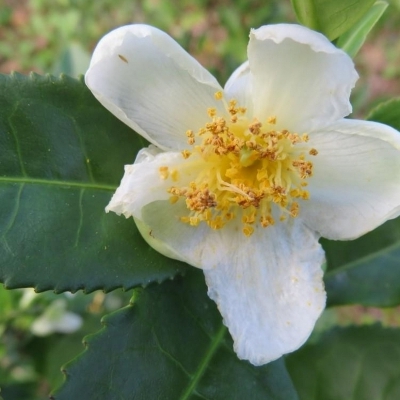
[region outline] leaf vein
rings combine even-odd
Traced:
[[[204,357],[201,361],[196,371],[183,394],[180,398],[180,400],[185,400],[189,399],[189,396],[194,392],[197,385],[207,368],[210,362],[216,351],[220,345],[225,335],[226,331],[226,327],[222,324],[216,335],[211,342],[210,346]]]
[[[77,231],[76,238],[75,242],[74,247],[78,247],[79,239],[80,239],[80,235],[83,224],[83,206],[82,201],[85,190],[85,188],[81,188],[79,195],[79,221]]]
[[[10,214],[10,219],[8,224],[1,236],[1,238],[5,240],[7,243],[6,236],[7,234],[13,226],[19,211],[21,195],[25,184],[21,184],[18,191],[15,202],[15,206],[13,211],[11,215]]]
[[[19,139],[17,134],[17,130],[12,121],[12,117],[19,105],[19,102],[16,102],[14,107],[10,114],[9,118],[8,119],[10,126],[10,130],[14,138],[16,147],[16,151],[20,165],[21,173],[24,177],[28,177],[22,158],[21,149]]]
[[[21,178],[17,177],[0,177],[0,183],[30,184],[45,185],[54,186],[71,187],[89,189],[95,189],[109,191],[115,191],[117,187],[112,185],[102,184],[87,182],[62,181],[54,180],[49,180],[38,178],[33,178],[25,177]]]
[[[73,123],[75,128],[75,132],[76,132],[79,139],[81,149],[85,160],[85,164],[88,175],[91,182],[95,182],[93,174],[93,171],[91,166],[90,159],[87,154],[86,147],[80,130],[76,123],[75,119],[73,119]]]
[[[153,327],[152,329],[152,333],[154,337],[158,347],[161,352],[171,361],[177,366],[189,377],[190,377],[190,374],[189,373],[180,362],[162,347],[158,337]]]

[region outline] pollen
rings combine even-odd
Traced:
[[[238,226],[245,237],[251,237],[257,230],[266,229],[278,223],[284,223],[301,215],[302,202],[310,199],[310,194],[305,188],[313,174],[314,164],[308,159],[318,155],[318,151],[307,144],[309,137],[305,132],[301,134],[283,129],[277,130],[277,116],[271,116],[262,122],[256,118],[248,118],[246,108],[240,106],[235,99],[225,102],[226,114],[221,116],[215,108],[208,108],[204,118],[209,118],[197,132],[186,130],[186,137],[191,149],[182,151],[182,163],[173,169],[163,166],[159,168],[160,177],[175,183],[168,190],[171,204],[182,202],[187,211],[179,217],[180,221],[195,228],[204,223],[212,230],[218,230],[230,226],[236,230]],[[214,94],[217,100],[224,99],[221,91]]]
[[[174,169],[175,170],[171,170],[170,175],[171,175],[171,179],[175,182],[177,182],[179,178],[179,175],[178,170]]]
[[[161,179],[165,180],[167,179],[169,175],[169,171],[168,166],[161,166],[159,169],[159,174],[161,178]]]
[[[184,159],[186,159],[190,157],[191,153],[189,150],[183,150],[181,153]]]
[[[216,100],[221,100],[223,97],[223,95],[221,91],[217,91],[214,96]]]

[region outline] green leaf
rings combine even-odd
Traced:
[[[357,23],[346,32],[342,35],[341,35],[336,43],[337,47],[341,48],[345,51],[352,57],[356,55],[362,46],[365,41],[367,36],[372,29],[382,16],[388,5],[389,4],[385,1],[378,0]]]
[[[347,400],[351,399],[362,400],[398,400],[400,396],[400,370],[399,366],[400,352],[400,329],[385,329],[377,325],[365,327],[335,328],[321,337],[317,344],[307,345],[295,353],[286,357],[286,364],[301,400]]]
[[[84,74],[88,68],[90,63],[90,54],[78,43],[70,43],[64,50],[60,58],[53,67],[53,74],[58,75],[64,73],[77,78],[80,74]]]
[[[328,306],[353,304],[357,303],[367,306],[375,306],[380,307],[400,305],[400,218],[387,222],[375,230],[353,241],[344,242],[320,240],[325,250],[328,263],[328,270],[324,278],[326,290],[328,295],[327,302]]]
[[[320,31],[331,40],[336,39],[348,30],[360,20],[364,14],[368,11],[376,0],[354,0],[350,2],[347,0],[291,0],[293,8],[300,23],[312,29]]]
[[[147,143],[102,107],[94,98],[83,82],[64,76],[60,78],[32,75],[28,77],[14,74],[10,76],[0,76],[0,146],[2,153],[0,165],[0,280],[9,288],[34,286],[38,291],[53,289],[58,292],[67,290],[74,291],[81,289],[88,291],[99,289],[107,291],[120,287],[128,288],[166,279],[185,269],[183,264],[163,257],[147,246],[137,230],[133,220],[105,213],[104,209],[122,177],[124,164],[132,164],[137,151]]]
[[[175,281],[136,290],[132,305],[103,318],[104,329],[96,334],[85,338],[86,349],[84,353],[65,367],[66,383],[51,397],[56,400],[68,400],[76,398],[89,399],[130,399],[141,400],[155,399],[176,400],[193,399],[223,400],[230,399],[295,400],[297,396],[286,370],[282,359],[262,367],[255,367],[248,363],[238,359],[232,348],[232,342],[215,305],[207,296],[202,272],[193,268],[184,279],[178,277]]]
[[[395,98],[388,101],[382,103],[373,109],[371,111],[368,116],[368,120],[379,122],[390,126],[400,131],[400,98]]]
[[[84,326],[78,331],[65,335],[59,334],[55,334],[45,337],[34,337],[23,349],[24,354],[29,354],[32,358],[35,364],[35,370],[48,385],[53,388],[61,385],[63,381],[63,377],[60,371],[61,366],[71,359],[71,355],[79,353],[82,348],[82,337],[98,329],[100,325],[97,317],[91,314],[84,314]]]
[[[19,400],[23,399],[36,400],[40,400],[36,395],[38,390],[36,382],[31,382],[27,383],[20,383],[7,386],[1,388],[0,400],[3,400],[3,395],[5,400]]]

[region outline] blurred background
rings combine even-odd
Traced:
[[[144,22],[155,26],[169,33],[224,84],[232,71],[246,59],[246,46],[250,29],[269,23],[296,22],[289,0],[187,0],[179,1],[153,0],[98,0],[94,1],[78,0],[0,0],[0,73],[8,73],[14,71],[58,74],[64,72],[74,76],[85,72],[91,52],[101,36],[116,27],[134,22]],[[400,42],[399,38],[400,16],[400,0],[389,0],[390,5],[356,58],[355,62],[362,78],[353,97],[354,109],[358,113],[370,108],[371,101],[377,101],[400,93]]]
[[[266,24],[284,22],[297,22],[289,0],[213,0],[184,0],[178,1],[150,0],[0,0],[0,73],[7,74],[16,71],[26,74],[32,71],[40,74],[49,73],[57,75],[63,72],[75,77],[85,72],[93,49],[100,38],[113,28],[134,22],[145,22],[166,31],[217,77],[221,84],[225,83],[232,71],[246,59],[246,48],[250,29]],[[61,366],[83,350],[82,336],[99,330],[101,316],[128,304],[131,294],[117,291],[107,294],[98,291],[87,296],[81,293],[56,295],[50,292],[36,295],[32,289],[6,291],[0,284],[0,386],[5,400],[44,399],[50,390],[62,382]],[[355,58],[356,67],[361,77],[352,96],[355,117],[364,117],[372,107],[381,101],[400,95],[400,0],[389,0],[390,5]],[[400,325],[400,314],[397,309],[382,310],[355,306],[327,310],[317,328],[317,332],[332,324],[367,324],[379,320],[385,325]]]

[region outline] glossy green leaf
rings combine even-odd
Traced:
[[[171,277],[185,268],[183,264],[161,256],[144,243],[132,219],[126,220],[113,214],[106,214],[104,210],[123,174],[123,164],[132,163],[138,150],[146,144],[138,135],[115,118],[98,103],[83,83],[68,77],[5,75],[0,77],[0,189],[0,280],[9,288],[34,286],[38,291],[50,289],[58,291],[83,289],[87,291],[98,289],[111,290],[118,287],[128,288]]]
[[[371,111],[368,116],[369,120],[383,123],[388,125],[400,131],[400,98],[395,98],[388,101],[382,103],[373,109]]]
[[[379,0],[374,4],[360,20],[345,33],[341,35],[336,43],[337,47],[341,48],[345,51],[352,57],[356,55],[362,46],[365,41],[367,36],[372,29],[382,16],[388,5],[386,1]]]
[[[310,28],[321,32],[331,40],[334,40],[350,29],[353,25],[357,23],[373,4],[376,0],[353,0],[350,2],[347,0],[291,0],[293,8],[300,23]]]
[[[328,294],[327,303],[330,306],[336,305],[357,304],[380,307],[400,305],[400,218],[389,222],[356,240],[347,242],[335,242],[325,240],[321,241],[325,249],[328,263],[328,272],[324,275],[325,285]]]
[[[301,400],[398,400],[400,396],[400,369],[399,365],[400,353],[400,329],[385,329],[377,325],[360,327],[336,328],[323,335],[316,344],[307,345],[286,358],[286,364]]]
[[[238,359],[232,348],[232,342],[215,305],[206,295],[207,290],[202,272],[193,268],[182,278],[144,289],[136,289],[133,304],[106,317],[103,321],[105,327],[100,332],[84,339],[87,349],[79,357],[64,368],[67,382],[51,397],[56,400],[85,399],[126,399],[145,400],[152,399],[175,400],[223,400],[230,399],[295,400],[297,396],[287,372],[282,359],[262,367],[255,367],[247,362]]]
[[[37,384],[34,382],[30,383],[22,383],[10,385],[0,388],[1,391],[0,396],[0,400],[3,400],[3,395],[5,400],[19,400],[23,399],[36,400],[41,400],[36,396],[37,388]]]

